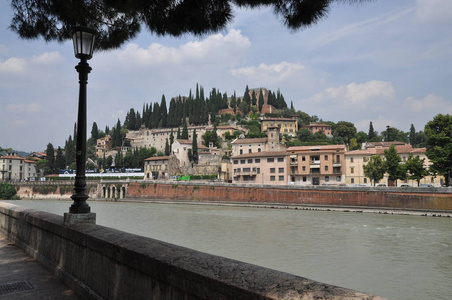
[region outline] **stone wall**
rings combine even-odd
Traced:
[[[11,204],[0,202],[0,232],[54,273],[84,299],[310,299],[383,299],[358,292],[317,282],[293,275],[208,254],[93,224],[80,224],[65,226],[62,216],[23,208]]]
[[[186,182],[176,182],[170,183],[157,182],[153,183],[129,183],[127,198],[136,198],[162,200],[183,200],[217,202],[236,203],[277,204],[300,205],[310,205],[360,207],[425,210],[452,211],[452,189],[446,188],[393,188],[387,187],[383,188],[363,187],[338,187],[316,186],[307,187],[287,186],[234,185],[230,184],[217,184]]]

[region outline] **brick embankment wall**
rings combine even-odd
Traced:
[[[154,183],[130,183],[127,192],[127,197],[159,200],[198,201],[233,203],[274,204],[301,205],[312,205],[333,206],[387,208],[400,209],[425,210],[452,211],[452,190],[446,188],[442,189],[434,188],[430,189],[416,188],[382,188],[360,187],[355,188],[345,187],[305,187],[283,186],[261,186],[221,184],[206,184],[189,182],[185,183],[174,182],[174,183],[158,182]]]
[[[352,299],[372,300],[383,299],[359,292],[313,281],[305,278],[201,252],[89,223],[66,226],[62,216],[23,208],[0,201],[0,232],[53,272],[84,299],[235,299]]]
[[[14,183],[17,191],[17,195],[22,199],[65,199],[70,200],[70,196],[74,193],[74,181],[57,181],[55,182],[36,182],[18,183]],[[92,198],[97,198],[99,194],[97,182],[87,182],[86,193]]]

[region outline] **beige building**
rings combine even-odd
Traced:
[[[126,138],[130,141],[132,149],[147,148],[155,147],[157,151],[164,152],[165,150],[166,141],[170,142],[171,132],[173,132],[173,137],[175,141],[177,134],[177,128],[161,129],[148,129],[143,126],[139,130],[135,131],[130,131],[126,134]],[[191,140],[193,135],[193,131],[195,130],[199,140],[203,136],[207,130],[207,126],[188,126],[189,140]],[[180,129],[182,133],[182,128],[180,128]]]
[[[169,179],[170,173],[169,174],[170,157],[168,156],[159,156],[157,157],[153,157],[145,159],[144,166],[144,180],[158,180],[156,179],[162,180]]]
[[[233,183],[259,184],[282,185],[287,185],[287,174],[286,151],[270,151],[268,152],[260,152],[248,153],[231,157],[232,163],[232,167],[231,165]]]
[[[250,153],[268,152],[279,151],[283,151],[287,148],[285,146],[280,144],[279,134],[279,130],[276,126],[276,128],[267,128],[267,138],[241,139],[237,139],[231,142],[232,148],[232,156],[235,156]]]
[[[262,132],[266,132],[269,128],[278,127],[280,131],[281,134],[287,134],[295,137],[298,130],[298,122],[297,118],[265,118],[261,120],[261,130]]]
[[[344,172],[345,166],[345,161],[344,156],[346,149],[345,145],[324,145],[320,146],[307,146],[289,147],[287,150],[289,174],[289,184],[300,185],[341,185],[345,184],[345,176]]]
[[[97,139],[96,144],[96,156],[100,158],[107,157],[108,150],[109,151],[110,151],[112,147],[112,139],[110,135],[105,135],[107,136]]]
[[[372,183],[370,179],[365,177],[363,166],[367,164],[371,156],[376,155],[380,155],[384,160],[384,151],[389,148],[392,143],[382,142],[372,146],[364,150],[357,150],[348,152],[345,156],[346,162],[346,173],[345,171],[346,184],[351,185],[358,184],[369,185],[369,187]],[[417,157],[424,160],[424,166],[427,170],[431,164],[431,163],[426,154],[426,148],[414,148],[410,145],[397,142],[395,147],[397,152],[401,158],[401,163],[406,162],[410,156]],[[443,176],[426,176],[419,182],[423,184],[432,184],[438,187],[444,182]],[[406,180],[402,181],[398,180],[398,185],[403,184],[407,184],[416,188],[417,184],[416,180]],[[388,177],[386,173],[384,177],[379,183],[383,183],[389,186],[395,184],[388,181]]]
[[[0,157],[0,167],[1,177],[2,181],[12,181],[33,180],[37,175],[35,166],[35,162],[19,156],[8,155]]]

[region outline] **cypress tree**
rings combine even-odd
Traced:
[[[47,166],[50,172],[53,173],[54,173],[56,166],[55,161],[55,157],[54,148],[52,144],[50,142],[47,146],[46,153]]]
[[[192,151],[193,159],[194,163],[198,164],[198,159],[199,157],[198,152],[197,137],[196,130],[195,128],[193,132],[192,147]]]
[[[160,107],[160,119],[161,127],[166,128],[168,123],[168,114],[167,109],[166,100],[164,95],[162,95],[162,97]]]
[[[170,148],[168,140],[168,139],[167,137],[165,144],[165,156],[169,156],[170,154]]]
[[[186,119],[184,119],[183,126],[182,134],[181,135],[181,139],[189,140],[187,139],[189,139],[189,135],[188,130]]]
[[[371,141],[375,138],[376,134],[374,130],[372,122],[370,122],[369,127],[368,136],[368,140]]]
[[[260,89],[259,98],[257,108],[259,112],[261,112],[264,104],[264,99],[262,89]]]

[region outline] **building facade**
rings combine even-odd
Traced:
[[[305,128],[309,130],[312,134],[314,134],[318,132],[323,131],[324,134],[328,136],[331,135],[332,135],[332,129],[331,125],[320,123],[311,123],[308,125],[303,126],[303,128]]]
[[[266,132],[269,128],[278,127],[280,131],[281,134],[287,134],[291,136],[296,136],[296,134],[298,130],[298,122],[297,118],[265,118],[261,120],[261,130],[262,132]]]
[[[0,167],[1,177],[2,181],[12,181],[33,180],[37,175],[34,161],[26,159],[27,158],[17,156],[8,155],[0,157]]]
[[[231,167],[232,171],[232,182],[235,183],[260,184],[283,185],[287,185],[287,174],[286,151],[272,151],[270,152],[260,152],[248,153],[231,157],[232,165]]]
[[[285,146],[280,144],[279,133],[279,127],[274,127],[270,128],[267,128],[267,138],[242,139],[237,139],[231,142],[232,150],[232,156],[235,156],[250,153],[268,152],[279,151],[283,151],[287,148]]]
[[[287,150],[289,175],[289,184],[300,185],[345,185],[345,175],[343,172],[345,168],[345,161],[344,157],[346,149],[345,145],[324,145],[320,146],[307,146],[289,147]]]
[[[157,157],[153,157],[145,159],[144,166],[144,180],[158,180],[156,179],[162,180],[169,179],[170,173],[169,169],[170,161],[170,156],[159,156]]]

